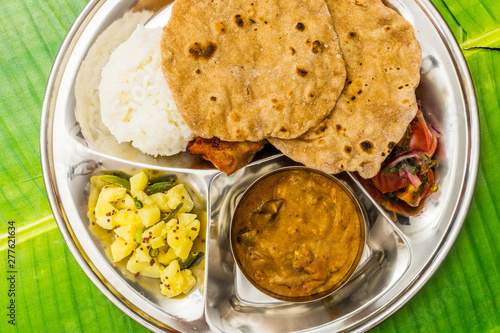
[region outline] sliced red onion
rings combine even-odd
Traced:
[[[425,119],[421,110],[421,108],[419,108],[417,112],[416,116],[420,122],[424,123],[424,124],[426,123]]]
[[[419,164],[422,162],[430,162],[430,158],[423,152],[418,150],[412,150],[412,151],[401,154],[395,157],[388,165],[383,168],[385,168],[389,169],[396,166],[397,164],[406,159],[412,158],[416,158],[416,163]]]
[[[417,117],[419,120],[421,122],[426,125],[429,130],[436,138],[440,138],[442,134],[429,122],[427,121],[422,112],[420,108],[419,109],[417,113]]]
[[[400,189],[404,187],[404,182],[408,177],[405,171],[401,169],[399,170],[398,171],[399,181],[398,188]]]
[[[437,138],[440,138],[442,135],[432,124],[428,123],[427,124],[427,125],[432,134]]]
[[[421,185],[422,182],[420,180],[417,176],[411,173],[409,169],[407,164],[404,164],[402,167],[406,175],[414,187],[417,188]]]

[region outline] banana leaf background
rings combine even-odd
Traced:
[[[5,272],[0,278],[0,332],[146,332],[148,331],[123,313],[102,295],[82,271],[66,246],[54,220],[45,192],[40,163],[39,134],[43,97],[51,67],[61,44],[72,23],[86,4],[86,0],[3,0],[0,12],[0,186],[0,268]],[[447,258],[437,272],[418,294],[396,313],[371,331],[376,332],[445,332],[449,331],[500,332],[500,153],[499,149],[500,131],[500,8],[498,0],[432,0],[451,28],[466,57],[475,84],[479,107],[481,131],[481,155],[476,189],[466,221],[458,238]],[[8,278],[8,221],[13,221],[16,229],[15,266],[16,273],[15,290],[16,317],[15,326],[8,323],[10,282]]]

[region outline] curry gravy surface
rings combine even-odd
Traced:
[[[341,285],[350,275],[357,264],[364,244],[364,231],[361,227],[362,220],[354,202],[335,181],[317,172],[293,169],[273,174],[256,183],[241,200],[235,213],[231,234],[234,254],[246,276],[268,292],[287,297],[301,297],[325,292]]]

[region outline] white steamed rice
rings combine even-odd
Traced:
[[[80,125],[82,133],[89,145],[95,149],[105,152],[111,152],[124,149],[127,145],[119,145],[111,134],[106,126],[102,123],[100,108],[99,89],[102,68],[107,64],[112,53],[118,46],[127,40],[136,28],[138,24],[144,24],[151,16],[153,12],[143,11],[145,12],[126,13],[123,18],[118,19],[103,31],[91,46],[79,69],[76,80],[75,87],[76,109],[75,116]]]
[[[99,94],[102,121],[119,142],[129,142],[143,152],[154,156],[161,155],[172,155],[185,150],[188,142],[194,138],[194,134],[190,130],[177,110],[171,93],[161,69],[161,60],[160,43],[162,28],[148,29],[139,24],[128,40],[116,48],[102,72]]]

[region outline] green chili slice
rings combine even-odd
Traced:
[[[148,195],[151,195],[157,193],[162,193],[167,191],[173,187],[174,185],[174,183],[170,182],[158,182],[160,183],[155,183],[150,185],[146,188],[144,192]]]
[[[173,174],[163,174],[165,175],[160,175],[156,177],[151,179],[149,182],[150,184],[154,184],[164,182],[174,183],[177,179],[177,176]]]
[[[105,175],[111,175],[116,176],[122,178],[129,181],[132,176],[125,172],[118,170],[102,170],[101,173]]]
[[[150,248],[149,252],[149,256],[152,258],[156,258],[157,257],[159,253],[159,249],[158,248],[154,249],[156,248]]]
[[[161,218],[160,221],[168,222],[169,221],[175,217],[178,213],[182,207],[183,205],[182,201],[178,206],[167,215]]]
[[[139,209],[143,208],[144,204],[143,206],[142,200],[141,202],[138,198],[134,197],[133,196],[134,203],[136,208]]]
[[[135,239],[136,242],[138,243],[142,243],[143,239],[142,234],[144,229],[140,228],[136,230]]]
[[[190,267],[194,265],[195,261],[196,261],[199,262],[195,265],[198,265],[201,261],[200,259],[199,261],[197,260],[201,255],[201,259],[203,258],[204,254],[203,252],[190,252],[187,258],[183,260],[179,258],[177,259],[180,267],[181,269],[185,269]]]
[[[205,254],[202,252],[200,252],[197,256],[196,258],[187,268],[195,267],[199,265],[202,261],[204,258]]]
[[[121,187],[125,188],[128,190],[130,190],[130,182],[127,180],[123,178],[117,176],[111,175],[103,175],[98,177],[100,178],[99,179],[105,182]]]

